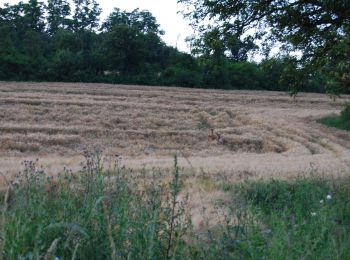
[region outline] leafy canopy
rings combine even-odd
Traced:
[[[123,25],[136,28],[139,31],[143,33],[152,33],[162,35],[165,33],[160,29],[160,25],[157,22],[155,17],[149,11],[145,10],[134,9],[132,12],[122,11],[118,8],[114,8],[114,11],[109,15],[107,19],[102,26],[102,30],[107,31],[111,31],[114,26],[118,26]]]
[[[287,54],[298,53],[295,58],[296,66],[302,67],[308,75],[313,73],[317,70],[324,72],[329,92],[336,92],[350,88],[350,0],[238,0],[177,0],[185,6],[184,16],[192,20],[192,25],[201,32],[211,30],[214,25],[222,31],[243,38],[253,35],[255,39],[263,42],[265,47],[269,47],[274,43],[282,44],[281,50]],[[202,21],[209,22],[210,26]]]

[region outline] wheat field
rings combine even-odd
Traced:
[[[17,172],[22,160],[40,158],[40,162],[52,174],[62,171],[63,167],[78,169],[84,150],[97,148],[102,150],[105,157],[121,156],[124,164],[128,167],[138,168],[147,167],[171,167],[174,154],[178,154],[181,166],[187,169],[209,173],[223,174],[231,178],[254,177],[288,177],[293,175],[315,171],[321,174],[343,175],[349,173],[350,163],[350,136],[349,132],[327,128],[317,123],[318,118],[339,113],[345,102],[350,101],[350,96],[344,96],[334,101],[325,95],[300,93],[295,100],[284,92],[214,90],[98,84],[0,82],[0,171],[4,174],[9,175]],[[224,144],[208,143],[208,135],[211,128],[223,135]]]

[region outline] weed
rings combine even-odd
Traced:
[[[350,121],[350,103],[347,103],[345,107],[341,112],[341,116],[344,121]]]
[[[342,260],[350,257],[350,251],[348,245],[350,241],[349,231],[350,215],[350,202],[348,198],[350,191],[349,180],[326,180],[319,177],[310,179],[300,178],[293,182],[279,181],[278,180],[270,181],[247,182],[243,184],[238,188],[240,196],[244,199],[251,208],[251,212],[261,221],[260,226],[261,232],[266,233],[267,230],[270,235],[263,238],[268,247],[264,249],[264,255],[268,258],[276,259],[287,258],[309,258],[316,259],[320,258],[324,259],[331,258],[335,255]]]
[[[119,157],[111,169],[103,169],[102,164],[102,152],[97,151],[84,153],[85,161],[79,174],[65,169],[57,178],[49,178],[43,169],[38,166],[38,161],[27,161],[23,163],[24,169],[11,183],[5,194],[0,197],[1,214],[0,229],[0,251],[2,259],[51,259],[55,258],[64,259],[173,259],[267,259],[331,258],[346,259],[350,257],[350,179],[330,180],[315,176],[308,178],[299,177],[293,181],[250,181],[246,180],[240,183],[219,182],[212,186],[224,190],[230,199],[217,202],[214,207],[218,220],[214,226],[206,225],[204,232],[196,234],[192,226],[188,206],[188,197],[183,191],[183,178],[175,156],[171,182],[164,183],[165,173],[154,170],[151,174],[145,172],[137,173],[122,167]],[[209,174],[203,174],[204,182],[209,179]]]
[[[79,175],[66,170],[55,179],[49,178],[37,165],[37,161],[24,163],[25,168],[12,183],[11,196],[7,195],[2,198],[1,246],[3,258],[39,258],[50,259],[56,256],[63,258],[89,259],[94,258],[146,258],[150,259],[166,257],[171,258],[180,255],[184,247],[184,238],[190,225],[189,218],[185,216],[186,199],[180,200],[181,183],[179,169],[175,160],[173,179],[167,187],[155,179],[141,188],[138,182],[133,181],[129,170],[119,167],[113,171],[105,171],[102,166],[101,152],[85,153],[86,160]]]
[[[338,128],[344,130],[346,130],[350,131],[350,103],[347,103],[344,108],[341,112],[340,116],[332,116],[324,118],[319,120],[319,122],[327,126],[332,127]]]
[[[202,112],[200,113],[199,114],[199,121],[197,125],[197,128],[200,130],[206,130],[212,128],[212,125],[209,119],[209,117],[207,113],[203,112]]]

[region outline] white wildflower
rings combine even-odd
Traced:
[[[320,204],[323,204],[324,202],[323,198],[321,201],[320,199]]]
[[[311,216],[316,216],[317,215],[316,212],[311,212]]]
[[[332,198],[332,197],[329,193],[326,197],[327,200],[331,200]]]

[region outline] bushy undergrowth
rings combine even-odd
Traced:
[[[347,104],[341,112],[340,116],[327,117],[320,120],[318,121],[321,123],[328,126],[350,131],[350,104]]]
[[[350,103],[348,103],[342,111],[341,114],[342,119],[345,121],[346,121],[350,122]]]
[[[25,170],[14,180],[9,183],[11,188],[1,197],[0,249],[2,258],[11,259],[120,259],[263,259],[335,258],[345,259],[350,257],[350,181],[314,179],[299,179],[293,182],[277,181],[259,181],[220,186],[231,199],[229,204],[216,204],[219,219],[215,225],[203,225],[201,230],[194,229],[191,223],[187,201],[187,197],[182,190],[181,174],[176,159],[170,183],[165,183],[165,174],[160,172],[137,174],[120,166],[119,160],[108,169],[103,169],[100,154],[86,154],[86,160],[80,172],[75,174],[67,170],[54,179],[50,178],[37,166],[36,162],[24,162]]]
[[[264,235],[264,255],[271,259],[349,259],[350,255],[350,180],[326,180],[318,177],[316,178],[306,179],[302,178],[292,182],[280,181],[258,182],[254,182],[243,184],[239,189],[239,194],[248,204],[252,213],[259,219]]]
[[[184,211],[185,200],[178,201],[181,183],[176,162],[173,179],[169,185],[162,184],[155,173],[151,179],[141,179],[136,182],[130,171],[116,166],[113,170],[103,171],[100,156],[88,156],[82,171],[78,174],[66,171],[55,180],[47,177],[42,170],[38,169],[35,162],[25,162],[25,170],[11,186],[13,186],[2,199],[1,246],[3,257],[10,259],[16,259],[20,257],[27,259],[52,259],[57,256],[61,259],[115,259],[119,258],[138,259],[171,258],[185,254],[188,247],[184,247],[184,236],[189,228],[190,222]]]

